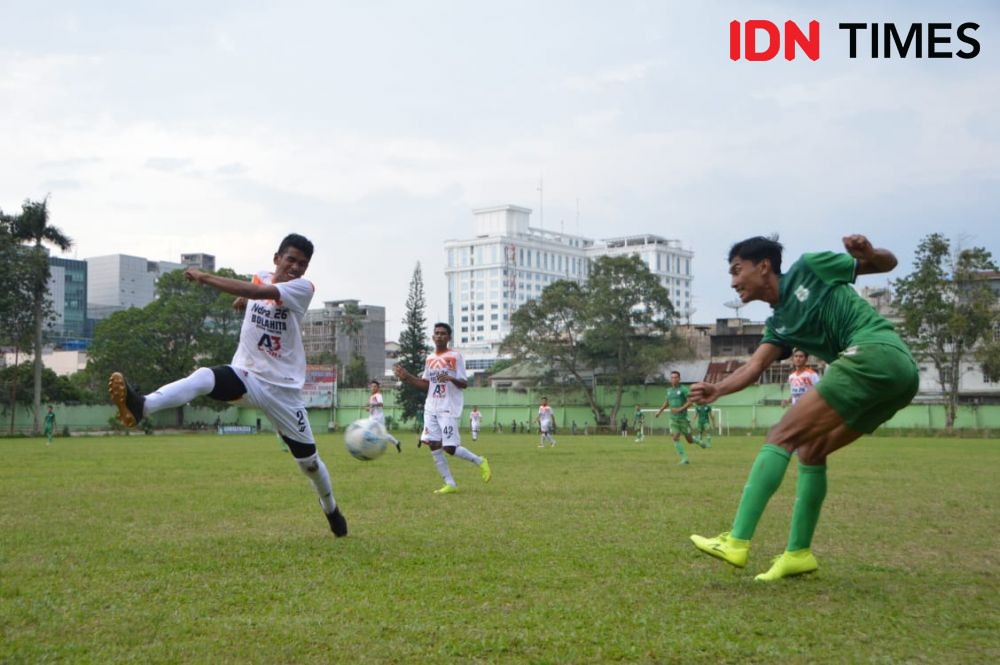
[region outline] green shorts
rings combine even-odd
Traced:
[[[689,419],[675,419],[671,418],[669,425],[669,430],[671,434],[676,434],[691,435],[691,427]]]
[[[847,426],[858,432],[871,433],[880,425],[890,419],[895,413],[909,404],[918,391],[919,377],[917,366],[909,353],[896,347],[883,344],[867,344],[848,348],[829,366],[815,388],[823,398],[842,418]]]
[[[710,421],[706,420],[698,420],[695,427],[699,430],[703,430],[710,429],[711,425]]]

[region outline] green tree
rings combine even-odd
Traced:
[[[367,363],[365,357],[355,352],[352,356],[344,371],[344,383],[346,388],[360,388],[366,386],[370,380],[368,374]]]
[[[991,343],[997,323],[997,297],[982,274],[997,270],[990,253],[982,247],[953,251],[950,243],[943,235],[935,233],[924,238],[918,246],[914,261],[914,272],[896,281],[894,305],[901,320],[899,329],[918,362],[929,362],[936,370],[938,383],[945,401],[946,427],[950,433],[954,427],[963,366],[976,355],[977,347],[981,342]]]
[[[399,341],[400,345],[398,361],[407,371],[417,376],[422,374],[427,356],[425,302],[421,267],[418,261],[414,270],[410,284],[402,330]],[[416,417],[423,407],[426,397],[426,393],[402,382],[397,389],[398,403],[403,407],[402,419],[407,420]]]
[[[587,326],[583,338],[585,348],[592,364],[603,369],[602,375],[610,381],[616,392],[610,416],[611,423],[616,421],[626,385],[642,383],[666,361],[679,355],[681,344],[670,334],[674,311],[667,290],[637,255],[612,257],[601,257],[593,263],[585,285],[586,295],[584,317]]]
[[[133,308],[115,313],[97,325],[90,351],[87,372],[96,380],[105,379],[112,371],[121,371],[141,389],[150,390],[188,375],[198,366],[208,366],[230,363],[236,348],[242,315],[232,310],[233,297],[185,280],[182,271],[174,271],[161,277],[157,285],[157,299],[142,308]],[[214,408],[225,408],[224,404],[207,399],[197,403]],[[246,278],[224,268],[217,274],[238,279]],[[182,419],[182,410],[178,409],[178,420]]]
[[[14,218],[4,214],[0,209],[0,265],[11,268],[4,272],[4,289],[0,290],[0,320],[3,324],[0,328],[0,346],[14,347],[14,365],[19,365],[21,352],[31,350],[33,346],[33,288],[36,256],[32,249],[22,245],[13,233]],[[0,390],[3,394],[2,403],[10,407],[10,431],[13,432],[18,396],[21,386],[29,385],[27,380],[20,384],[19,373],[12,372],[0,381]]]
[[[43,244],[52,245],[65,252],[72,246],[72,240],[58,228],[50,224],[46,198],[39,202],[24,201],[21,214],[13,218],[12,229],[15,238],[32,246],[34,255],[29,270],[33,278],[31,289],[32,293],[32,315],[34,327],[33,348],[34,352],[33,391],[34,418],[33,423],[33,435],[40,432],[42,381],[42,367],[43,330],[46,317],[46,301],[48,297],[48,281],[50,274],[47,253]]]
[[[340,320],[340,325],[349,342],[350,350],[350,359],[347,364],[343,376],[345,387],[352,388],[365,387],[369,381],[366,358],[361,352],[361,340],[363,329],[364,313],[355,302],[348,302],[343,305],[343,309]]]
[[[607,424],[616,420],[625,387],[631,383],[641,382],[656,371],[661,363],[677,355],[680,345],[670,333],[673,311],[667,291],[637,256],[601,257],[593,263],[587,279],[583,284],[562,279],[544,289],[539,299],[530,301],[516,310],[511,318],[511,330],[501,348],[516,360],[543,369],[538,382],[567,380],[582,390],[598,424]],[[614,386],[616,396],[609,415],[598,402],[595,393],[598,376]]]

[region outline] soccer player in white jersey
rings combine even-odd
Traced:
[[[193,268],[185,270],[186,279],[238,297],[233,308],[245,311],[237,350],[230,365],[196,369],[190,376],[164,386],[145,396],[140,395],[118,371],[109,378],[109,392],[118,412],[118,419],[127,427],[135,427],[144,417],[161,410],[179,407],[202,395],[221,401],[242,403],[263,410],[293,455],[300,469],[312,482],[331,529],[337,537],[347,536],[347,523],[334,498],[330,476],[318,453],[301,392],[305,379],[306,360],[302,342],[301,323],[314,294],[315,286],[303,278],[313,255],[313,244],[300,234],[290,234],[283,239],[273,257],[274,270],[256,273],[250,282],[222,277]]]
[[[394,369],[395,375],[402,381],[419,389],[428,391],[424,411],[424,426],[421,439],[430,449],[436,466],[445,483],[435,494],[448,494],[458,492],[457,487],[444,452],[478,465],[483,482],[489,482],[492,476],[487,459],[476,455],[461,445],[458,423],[462,412],[464,399],[463,392],[468,385],[463,356],[456,351],[448,348],[452,334],[450,324],[438,322],[434,325],[432,339],[436,350],[427,357],[422,375],[418,378],[397,363]]]
[[[385,426],[384,413],[384,400],[381,391],[379,382],[373,379],[370,383],[371,393],[369,399],[368,411],[370,419],[379,423]],[[386,434],[389,439],[396,447],[397,453],[401,453],[401,445],[399,441],[386,430]]]
[[[536,419],[539,423],[540,433],[540,440],[539,447],[544,448],[547,441],[552,448],[557,444],[553,437],[552,433],[554,426],[554,416],[552,408],[549,406],[547,397],[542,397],[541,402]]]
[[[470,413],[470,421],[472,440],[477,442],[481,424],[481,419],[482,415],[477,406],[474,406]]]
[[[790,399],[782,401],[784,406],[793,405],[807,392],[817,385],[820,380],[820,375],[807,365],[808,358],[808,354],[804,351],[800,349],[794,349],[792,356],[792,361],[793,369],[789,376],[790,394]]]

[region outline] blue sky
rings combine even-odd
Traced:
[[[696,321],[727,315],[722,303],[732,299],[723,259],[731,242],[750,235],[778,233],[791,256],[814,249],[837,249],[841,235],[860,231],[898,254],[905,275],[920,237],[936,231],[1000,254],[1000,8],[988,2],[431,2],[212,2],[0,2],[5,27],[0,62],[0,208],[16,211],[22,200],[49,195],[53,221],[75,239],[78,258],[119,252],[175,261],[181,252],[213,252],[220,265],[247,272],[266,267],[279,237],[293,230],[313,238],[318,249],[308,275],[317,283],[317,300],[355,297],[388,307],[389,336],[398,334],[410,275],[417,260],[423,264],[430,320],[446,316],[443,240],[471,236],[471,209],[508,203],[539,209],[538,177],[544,177],[544,226],[596,237],[648,232],[679,239],[694,251]],[[847,35],[838,22],[977,22],[981,53],[976,59],[895,59],[847,58]],[[732,63],[728,56],[728,22],[752,19],[821,23],[821,58]],[[743,313],[762,320],[769,310],[758,303]],[[950,50],[962,48],[952,28]]]

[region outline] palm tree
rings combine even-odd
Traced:
[[[51,244],[65,252],[72,246],[72,240],[59,229],[49,224],[49,213],[46,198],[39,202],[24,201],[21,214],[13,219],[13,234],[19,241],[34,245],[33,268],[35,278],[32,286],[34,333],[34,393],[33,406],[34,410],[33,433],[37,435],[40,429],[43,327],[44,319],[43,313],[48,289],[48,281],[50,274],[47,253],[42,243]]]

